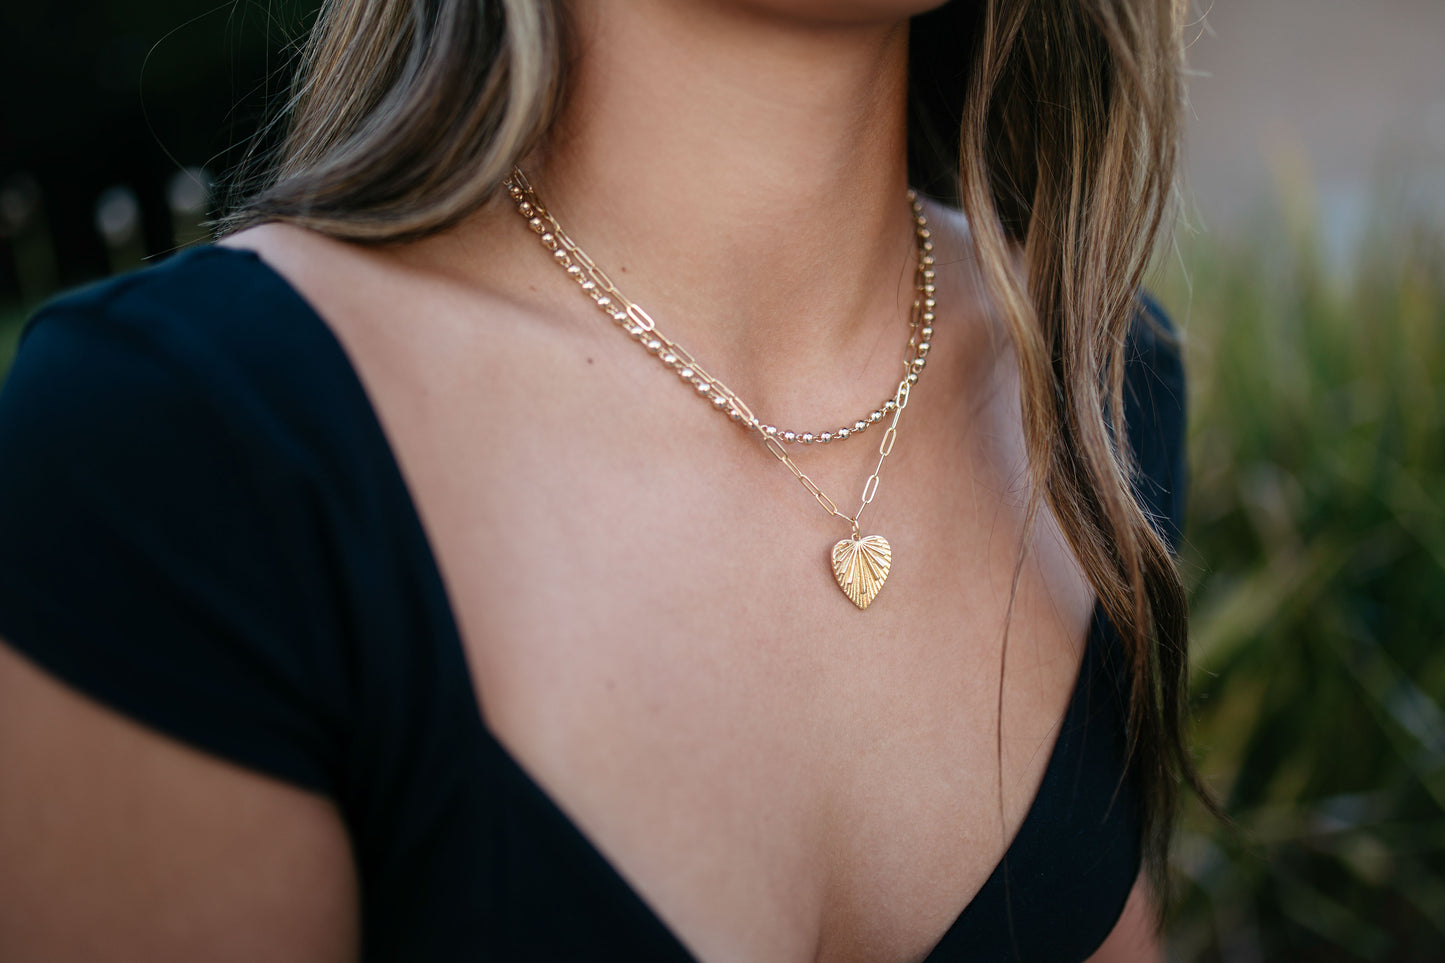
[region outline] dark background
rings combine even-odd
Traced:
[[[0,302],[32,301],[53,289],[99,277],[194,239],[200,217],[194,209],[174,212],[166,194],[175,178],[204,182],[205,175],[185,173],[188,168],[217,177],[238,163],[268,104],[284,96],[294,39],[301,37],[316,3],[198,3],[178,0],[104,3],[6,3],[0,13],[0,263]],[[108,245],[96,227],[98,200],[113,187],[131,191],[139,208],[131,239]]]

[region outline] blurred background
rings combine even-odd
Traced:
[[[1232,833],[1191,808],[1178,846],[1179,899],[1168,932],[1174,961],[1445,961],[1445,53],[1445,0],[1236,0],[1210,7],[1190,30],[1192,70],[1186,213],[1171,247],[1161,252],[1153,285],[1184,331],[1190,379],[1192,489],[1183,563],[1193,602],[1194,705],[1199,763],[1238,824]],[[0,378],[28,312],[58,290],[139,266],[202,239],[220,179],[240,161],[268,102],[284,91],[289,60],[316,3],[198,4],[167,0],[94,2],[5,5],[0,23]]]
[[[1178,851],[1182,899],[1169,931],[1174,959],[1185,961],[1445,961],[1445,354],[1445,3],[1440,0],[1235,0],[1211,6],[1193,44],[1188,165],[1194,203],[1174,249],[1162,256],[1156,286],[1186,334],[1192,477],[1184,565],[1192,596],[1193,693],[1198,761],[1240,827],[1232,837],[1196,811],[1189,814]]]

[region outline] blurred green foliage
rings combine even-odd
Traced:
[[[1445,575],[1445,241],[1439,231],[1382,221],[1347,266],[1326,267],[1306,205],[1294,199],[1279,227],[1241,246],[1195,237],[1161,287],[1161,296],[1184,328],[1190,381],[1191,488],[1183,567],[1191,587],[1196,757],[1239,827],[1229,834],[1197,808],[1187,814],[1176,861],[1183,883],[1179,910],[1169,929],[1174,960],[1445,961]]]

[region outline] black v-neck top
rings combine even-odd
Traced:
[[[335,799],[353,841],[362,894],[363,954],[365,961],[687,961],[688,951],[489,732],[478,709],[453,613],[408,488],[356,371],[328,326],[285,280],[251,252],[202,246],[147,269],[65,295],[30,319],[0,398],[0,638],[87,695],[181,741]],[[1073,961],[1087,958],[1116,923],[1140,865],[1139,802],[1124,766],[1124,683],[1117,633],[1096,608],[1082,668],[1038,795],[1003,860],[929,956],[930,961]],[[1147,299],[1130,337],[1125,423],[1142,468],[1139,497],[1172,542],[1177,544],[1183,494],[1183,377],[1178,349],[1142,318],[1170,328]]]

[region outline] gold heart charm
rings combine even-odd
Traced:
[[[866,609],[878,594],[888,575],[891,565],[891,545],[882,535],[869,535],[859,538],[851,537],[838,541],[832,549],[832,566],[835,578],[845,595],[860,609]]]

